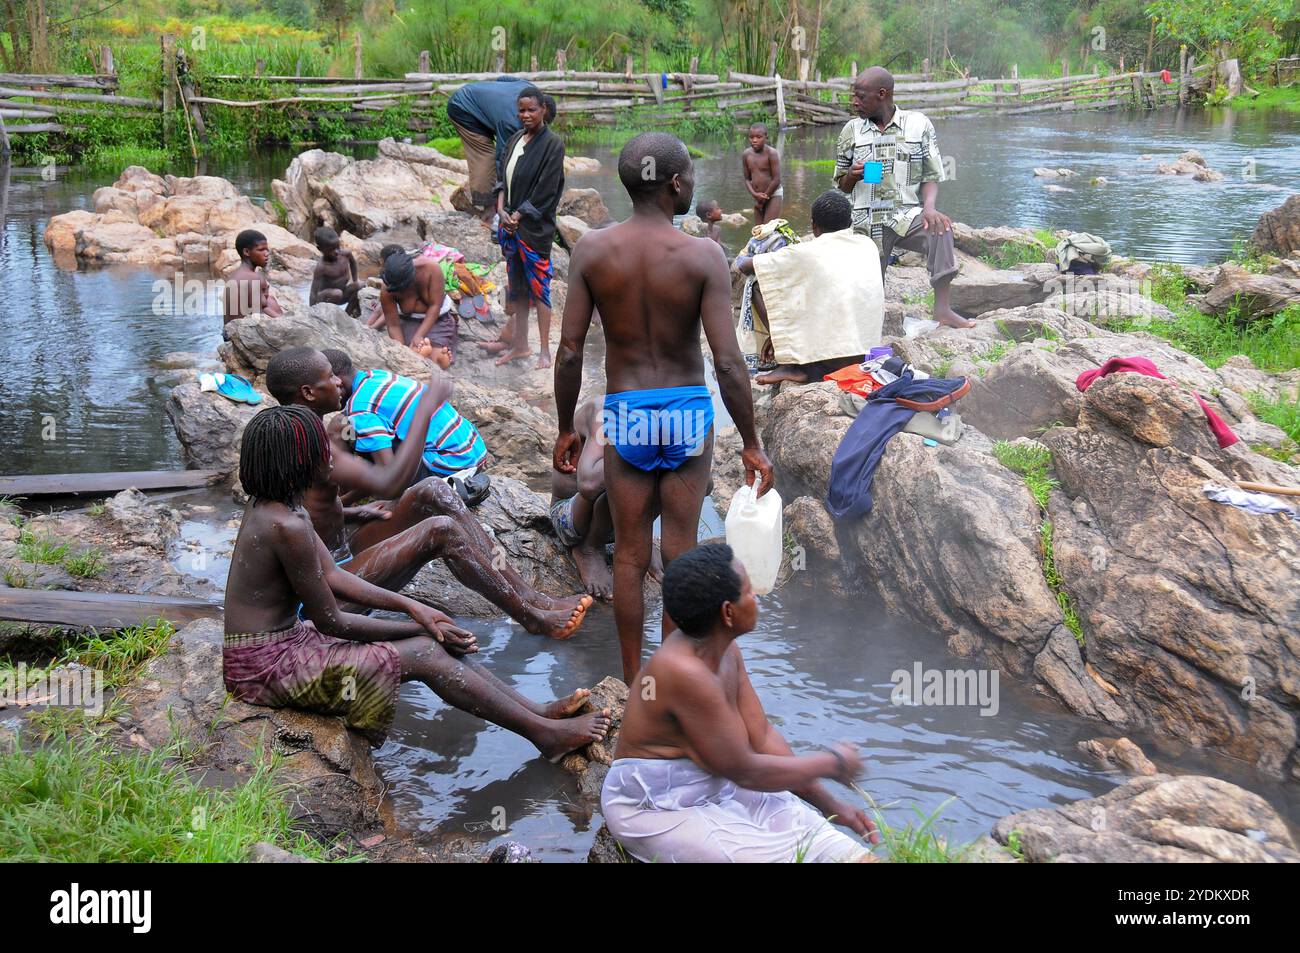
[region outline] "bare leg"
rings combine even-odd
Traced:
[[[594,504],[579,494],[573,505],[573,524],[576,531],[583,534],[582,542],[570,550],[588,593],[603,600],[611,600],[613,593],[613,577],[606,560],[605,545],[613,539],[613,526],[607,494],[602,493]]]
[[[700,513],[710,479],[713,444],[713,435],[711,431],[699,455],[686,461],[676,470],[663,473],[659,482],[659,500],[661,511],[661,538],[662,560],[665,568],[676,558],[693,548],[697,544]],[[662,630],[665,637],[676,626],[664,611]]]
[[[431,638],[419,637],[395,642],[401,662],[402,681],[421,681],[447,703],[521,735],[534,744],[545,758],[555,761],[570,751],[605,737],[610,723],[609,710],[571,718],[547,718],[534,712],[500,689],[499,684],[484,678],[482,669],[455,658]]]
[[[529,710],[545,718],[565,718],[573,716],[591,694],[589,689],[580,688],[568,695],[548,703],[540,703],[527,698],[495,675],[471,656],[467,655],[461,658],[462,663],[474,669],[482,678]]]
[[[624,682],[631,687],[641,664],[644,617],[643,579],[651,561],[652,529],[659,479],[658,473],[648,473],[625,462],[612,445],[606,445],[604,453],[606,485],[615,532],[615,547],[613,581],[614,613],[619,639]]]
[[[430,477],[407,489],[393,508],[390,519],[373,521],[360,527],[350,538],[353,551],[360,552],[433,516],[448,516],[457,523],[473,549],[493,556],[492,563],[524,600],[538,609],[571,611],[582,603],[591,604],[590,598],[579,595],[561,598],[554,598],[536,590],[499,554],[496,545],[456,491],[440,478]]]
[[[755,376],[755,383],[762,385],[779,384],[785,382],[804,384],[808,383],[809,379],[808,374],[798,365],[778,365],[774,370]]]
[[[491,554],[476,549],[457,523],[449,517],[430,517],[392,537],[365,549],[346,565],[347,570],[373,584],[399,593],[428,561],[441,557],[461,583],[488,599],[531,633],[565,640],[573,635],[585,616],[587,604],[580,604],[573,609],[544,610],[526,601],[494,566]]]
[[[933,314],[934,318],[942,324],[950,327],[966,329],[975,327],[977,323],[961,316],[952,310],[950,303],[950,294],[951,276],[934,284],[935,301]]]
[[[540,340],[540,354],[537,364],[537,368],[547,368],[551,366],[550,342],[549,338],[552,314],[552,309],[538,301],[536,305],[537,320]]]
[[[769,199],[765,209],[765,223],[780,217],[783,200],[781,196],[774,196]]]
[[[514,302],[514,311],[512,323],[511,345],[503,351],[495,363],[501,365],[530,356],[528,320],[529,304],[529,299],[525,291],[522,296]]]

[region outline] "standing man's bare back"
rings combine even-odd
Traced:
[[[711,471],[713,411],[699,341],[701,327],[710,346],[723,401],[742,436],[747,483],[761,474],[761,493],[771,486],[771,466],[756,437],[748,373],[736,340],[730,305],[730,280],[724,253],[715,242],[687,236],[673,226],[672,217],[690,208],[694,182],[689,155],[681,141],[664,133],[646,133],[629,142],[620,157],[619,174],[633,201],[633,216],[618,225],[587,233],[574,248],[555,377],[559,424],[553,465],[563,472],[574,472],[580,441],[572,423],[580,387],[583,348],[595,308],[600,311],[606,343],[605,474],[615,529],[614,604],[625,681],[640,668],[644,605],[641,583],[651,558],[654,513],[661,513],[661,545],[664,564],[695,546],[699,516]]]

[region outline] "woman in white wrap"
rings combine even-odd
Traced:
[[[632,688],[613,763],[604,783],[601,808],[610,831],[631,857],[647,862],[851,862],[873,859],[864,844],[831,826],[837,823],[878,844],[879,836],[864,812],[841,801],[818,782],[825,777],[848,783],[861,772],[861,762],[853,745],[839,743],[818,754],[795,756],[779,732],[769,723],[748,677],[736,639],[755,628],[758,609],[747,574],[726,544],[707,544],[682,555],[668,566],[663,583],[664,611],[677,626],[641,670]]]

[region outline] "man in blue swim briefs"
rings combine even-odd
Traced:
[[[584,343],[596,308],[601,315],[606,345],[607,391],[603,407],[604,471],[615,531],[614,606],[625,680],[630,686],[640,666],[644,617],[642,581],[651,560],[653,518],[660,511],[663,565],[695,546],[700,512],[710,477],[713,435],[713,405],[705,382],[700,337],[702,327],[712,353],[723,402],[741,434],[747,484],[760,478],[760,496],[772,486],[772,467],[757,438],[747,369],[736,339],[730,304],[730,278],[724,251],[710,239],[690,237],[673,226],[673,214],[684,214],[691,205],[695,175],[684,143],[666,133],[645,133],[628,142],[619,157],[619,176],[633,203],[632,217],[620,224],[587,233],[575,246],[570,264],[568,292],[554,377],[559,423],[553,463],[560,472],[575,473],[581,440],[573,425],[581,382]],[[674,628],[665,613],[664,632]]]

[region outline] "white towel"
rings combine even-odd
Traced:
[[[710,774],[688,759],[655,759],[621,758],[613,761],[602,790],[602,811],[611,834],[635,858],[644,862],[691,863],[741,862],[789,863],[799,859],[809,863],[860,861],[869,851],[791,792],[764,793],[741,788],[727,780]]]
[[[874,241],[847,228],[753,258],[755,271],[767,310],[775,359],[781,364],[800,364],[864,354],[880,343],[883,320],[883,292],[878,253]]]

